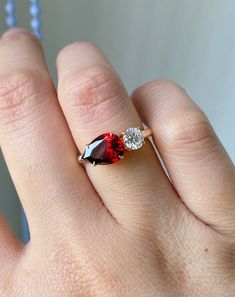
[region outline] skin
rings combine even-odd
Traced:
[[[235,171],[234,166],[204,114],[180,87],[169,81],[153,81],[135,90],[130,99],[117,74],[102,53],[91,44],[84,42],[77,42],[63,48],[57,57],[58,86],[56,90],[49,75],[39,43],[28,31],[18,30],[6,32],[0,41],[0,145],[13,180],[29,221],[31,241],[25,246],[17,240],[2,216],[0,220],[0,297],[48,296],[85,297],[146,297],[235,297]],[[148,140],[141,150],[127,153],[124,160],[109,166],[83,166],[76,161],[77,153],[83,151],[85,145],[104,132],[110,131],[118,134],[130,127],[141,126],[143,122],[152,128],[154,142],[166,168],[164,171],[154,148]]]

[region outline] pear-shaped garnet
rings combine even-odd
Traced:
[[[124,152],[124,145],[122,139],[118,136],[114,134],[110,133],[104,133],[96,138],[88,145],[87,145],[85,150],[82,156],[81,155],[81,160],[83,160],[92,163],[93,165],[100,164],[100,165],[111,164],[115,163],[121,159],[123,158]]]

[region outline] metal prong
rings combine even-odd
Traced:
[[[77,160],[78,158],[78,161],[82,164],[86,162],[84,161],[86,160],[82,159],[82,155],[81,155],[79,156],[78,156]]]
[[[125,132],[121,132],[120,137],[123,137],[125,134]]]
[[[94,160],[92,164],[94,166],[96,166],[96,164]]]
[[[120,155],[118,156],[120,160],[124,159],[124,156]]]

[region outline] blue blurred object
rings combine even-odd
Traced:
[[[13,0],[7,0],[5,4],[6,20],[6,24],[8,28],[14,28],[16,26],[17,22],[16,23],[15,6],[15,1]]]
[[[41,16],[40,0],[31,0],[31,3],[29,7],[29,13],[31,16],[31,20],[30,24],[33,31],[37,38],[40,39],[42,38],[41,25],[42,27],[41,20],[40,16]]]

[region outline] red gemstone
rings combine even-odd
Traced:
[[[124,145],[122,139],[118,136],[114,134],[110,133],[104,133],[93,140],[86,148],[81,158],[83,160],[91,163],[94,165],[99,164],[103,165],[116,163],[118,161],[123,157],[124,153]]]

